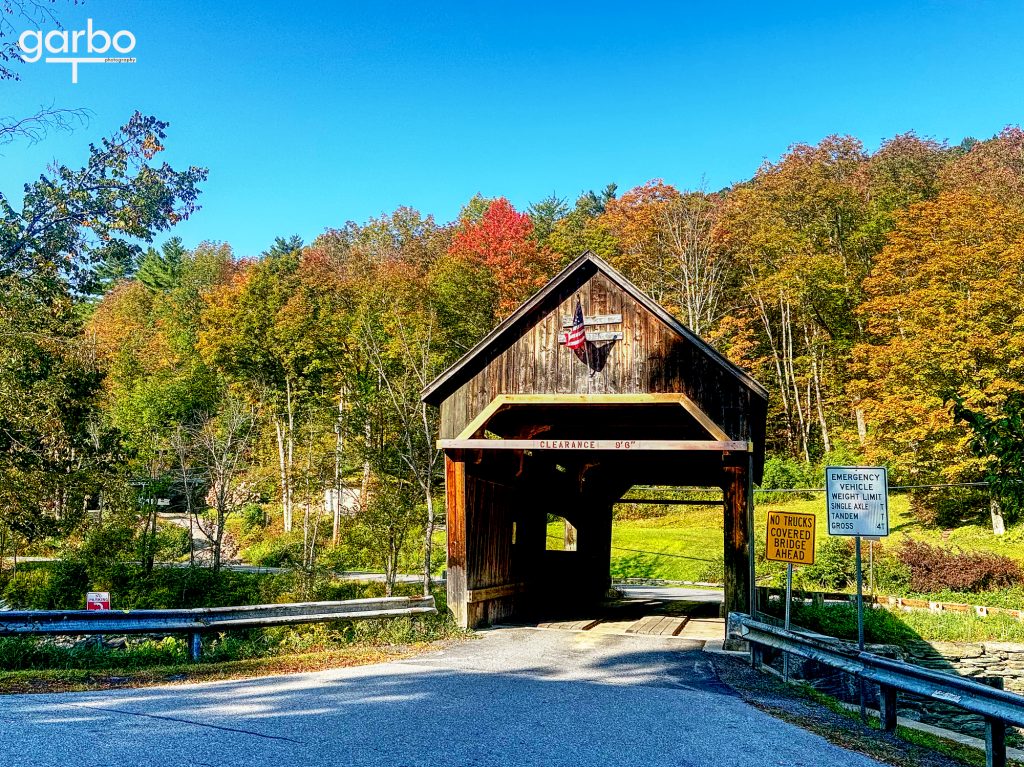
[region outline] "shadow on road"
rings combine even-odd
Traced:
[[[607,765],[761,765],[775,762],[779,742],[802,756],[786,764],[815,766],[876,764],[750,707],[721,682],[698,643],[644,637],[594,636],[586,633],[515,629],[485,632],[482,638],[398,663],[291,676],[186,686],[52,696],[14,696],[5,700],[0,720],[0,751],[9,765],[118,764],[190,765],[229,764],[280,765],[282,759],[301,759],[305,765],[572,764]]]

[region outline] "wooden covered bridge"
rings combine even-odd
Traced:
[[[598,257],[588,251],[574,261],[423,391],[423,401],[440,407],[440,447],[445,451],[448,543],[448,603],[461,626],[472,627],[561,607],[574,608],[603,598],[610,585],[612,507],[632,486],[641,485],[722,488],[724,501],[725,609],[747,612],[752,582],[752,487],[763,469],[767,391],[751,377],[722,356]],[[575,551],[548,551],[546,543],[548,513],[563,517],[577,530]],[[578,345],[577,301],[582,310],[586,341]]]

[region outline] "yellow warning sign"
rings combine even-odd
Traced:
[[[790,563],[797,565],[809,565],[814,563],[815,549],[815,514],[777,511],[768,511],[766,560]]]

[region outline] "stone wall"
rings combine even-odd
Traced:
[[[968,643],[920,641],[903,648],[902,656],[906,661],[925,667],[954,673],[966,677],[998,677],[1004,680],[1004,689],[1024,694],[1024,644],[1001,642]]]
[[[1004,689],[1024,695],[1024,644],[1001,642],[968,643],[920,641],[903,648],[902,658],[913,664],[969,678],[988,684],[1001,680]],[[912,696],[903,696],[899,704],[900,714],[936,726],[945,727],[984,738],[984,718],[943,702]],[[1016,734],[1019,739],[1023,731],[1018,730]],[[1021,741],[1011,738],[1016,744]]]

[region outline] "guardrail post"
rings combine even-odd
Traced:
[[[1001,719],[990,717],[985,717],[986,767],[1006,767],[1007,760],[1005,739],[1006,723]],[[985,684],[1000,690],[1004,688],[1004,678],[996,676],[990,676],[977,679]]]
[[[1005,737],[1006,724],[1001,720],[986,716],[985,721],[986,767],[1006,767],[1007,761]]]
[[[188,636],[188,660],[191,662],[198,662],[200,659],[202,651],[202,638],[200,632],[191,632]]]
[[[896,730],[897,724],[897,692],[896,688],[885,684],[879,684],[879,703],[881,730],[888,732],[892,732]]]
[[[751,641],[749,644],[751,657],[751,666],[756,669],[760,669],[763,665],[764,653],[764,648],[760,645]]]
[[[770,592],[768,587],[764,586],[759,586],[755,588],[755,603],[752,607],[751,616],[756,618],[758,612],[768,612],[770,605]]]

